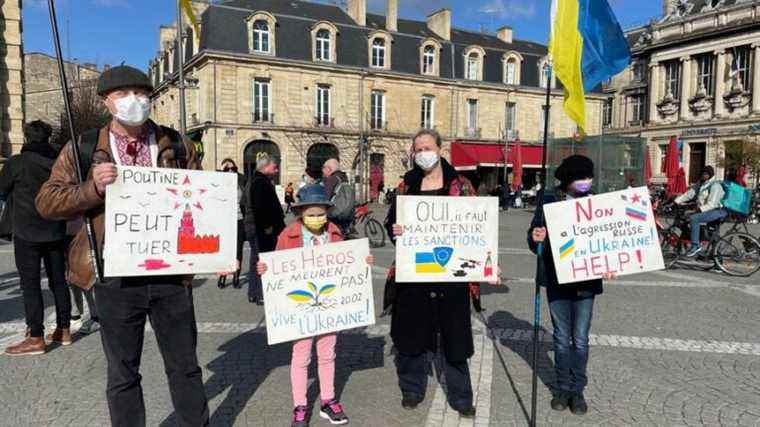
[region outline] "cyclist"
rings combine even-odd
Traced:
[[[703,170],[699,182],[695,183],[687,192],[679,196],[675,199],[675,203],[679,205],[684,205],[696,199],[698,211],[690,215],[691,242],[691,247],[685,256],[690,257],[694,257],[701,252],[700,239],[700,224],[705,224],[722,219],[728,215],[727,211],[723,207],[721,203],[725,193],[722,185],[715,177],[714,167],[707,165]]]

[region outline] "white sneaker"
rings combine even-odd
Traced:
[[[72,318],[70,321],[70,328],[72,331],[77,330],[82,327],[83,321],[81,315],[78,320],[77,318],[76,320]]]

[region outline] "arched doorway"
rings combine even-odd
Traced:
[[[249,176],[254,173],[257,156],[261,153],[265,153],[274,159],[279,165],[281,161],[281,156],[279,147],[273,142],[266,140],[255,140],[246,145],[244,152],[244,170],[246,175]],[[273,179],[275,186],[280,184],[280,172]]]
[[[320,171],[320,177],[321,175],[321,169],[326,160],[333,158],[340,160],[338,147],[330,143],[316,143],[309,148],[307,154],[307,169],[315,171]]]

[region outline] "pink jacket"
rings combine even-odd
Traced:
[[[302,229],[303,225],[301,221],[297,220],[292,223],[282,231],[278,238],[276,250],[281,250],[299,248],[303,247],[303,236]],[[331,243],[343,241],[343,237],[338,227],[332,223],[328,222],[327,225],[327,233],[330,235],[328,241]]]

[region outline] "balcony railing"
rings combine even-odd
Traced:
[[[480,138],[481,136],[481,128],[473,128],[469,127],[465,129],[465,134],[467,137]]]
[[[252,112],[252,123],[255,124],[266,123],[270,124],[274,124],[274,115],[275,114],[271,113],[254,112],[253,114]]]
[[[313,118],[313,122],[312,123],[314,127],[333,128],[335,127],[335,122],[334,124],[335,119],[331,117],[321,116],[317,116]]]

